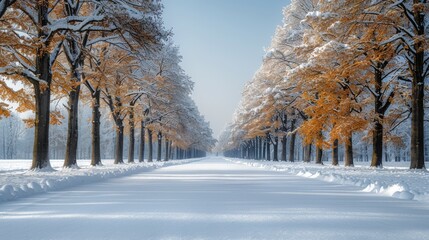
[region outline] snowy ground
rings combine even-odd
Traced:
[[[318,165],[310,163],[295,162],[297,163],[283,162],[229,159],[231,161],[238,163],[270,170],[275,171],[285,172],[299,176],[318,179],[329,182],[333,182],[341,184],[358,186],[363,192],[371,192],[402,199],[415,200],[422,201],[429,204],[429,172],[426,170],[409,170],[409,163],[403,162],[387,162],[382,169],[368,167],[369,163],[359,163],[354,167],[347,167],[323,165]]]
[[[207,158],[200,161],[161,168],[128,176],[51,192],[0,204],[0,239],[53,239],[57,240],[68,239],[107,239],[241,239],[322,239],[326,240],[333,239],[361,240],[382,239],[396,240],[429,239],[429,206],[424,202],[404,200],[361,191],[361,187],[346,185],[306,178],[287,173],[258,168],[228,161],[222,158]]]
[[[92,167],[89,160],[79,160],[79,169],[62,169],[63,160],[51,160],[52,169],[49,171],[40,171],[42,172],[29,171],[31,164],[31,160],[0,160],[0,202],[11,200],[15,200],[22,197],[26,197],[45,192],[53,191],[83,184],[95,182],[110,178],[130,175],[160,167],[189,162],[190,160],[163,162],[141,163],[114,165],[112,160],[103,160],[103,166]]]

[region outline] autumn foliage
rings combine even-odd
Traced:
[[[78,127],[79,111],[78,107],[80,102],[90,103],[93,110],[92,129],[93,165],[101,164],[100,153],[100,128],[101,114],[108,109],[117,134],[115,162],[122,163],[123,139],[125,133],[134,141],[134,129],[141,127],[140,142],[144,143],[147,137],[145,130],[155,131],[165,135],[168,146],[176,147],[178,153],[187,151],[193,154],[181,154],[180,157],[193,157],[202,155],[211,148],[214,143],[211,130],[189,96],[192,90],[193,83],[180,67],[181,57],[176,46],[170,41],[170,33],[164,29],[161,15],[163,6],[159,0],[138,0],[126,1],[120,0],[92,1],[66,0],[62,1],[46,0],[10,1],[0,3],[0,52],[2,56],[0,60],[0,117],[9,117],[12,111],[22,112],[29,111],[34,112],[34,118],[25,119],[29,126],[35,128],[32,169],[49,168],[49,124],[61,124],[66,119],[68,123],[67,146],[64,167],[75,167],[77,144],[79,138]],[[64,106],[67,111],[67,116],[62,115],[59,106]],[[134,155],[130,152],[128,161],[134,161]],[[171,149],[166,154],[172,155]],[[140,160],[144,153],[140,152]]]
[[[274,147],[274,160],[277,160],[277,138],[288,137],[282,141],[292,141],[290,147],[295,148],[295,134],[299,133],[299,139],[303,146],[303,160],[310,159],[313,145],[316,149],[316,163],[322,163],[322,150],[332,152],[332,161],[335,166],[338,162],[338,144],[344,144],[346,165],[353,165],[353,148],[356,143],[360,146],[370,145],[372,149],[371,166],[381,167],[387,145],[410,152],[411,168],[424,168],[424,127],[424,84],[429,74],[428,33],[428,25],[427,16],[429,9],[427,1],[368,1],[364,0],[354,1],[294,0],[283,10],[284,16],[283,25],[278,27],[262,64],[252,80],[246,85],[240,105],[236,111],[233,122],[225,132],[218,146],[218,151],[226,151],[226,155],[270,159],[271,150],[270,145]],[[292,149],[290,160],[298,158]],[[411,126],[411,132],[405,132]]]

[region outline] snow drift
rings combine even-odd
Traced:
[[[29,160],[4,160],[0,161],[0,202],[8,201],[30,196],[41,193],[53,191],[84,184],[96,182],[111,178],[126,176],[158,168],[172,165],[188,163],[194,161],[195,160],[179,160],[163,162],[140,163],[130,164],[114,165],[112,161],[108,161],[104,160],[105,165],[95,167],[89,166],[89,161],[83,161],[81,168],[72,169],[62,168],[62,161],[58,160],[50,161],[54,168],[49,171],[32,171],[27,169],[30,165]]]
[[[317,179],[329,182],[333,182],[346,185],[353,185],[361,188],[365,192],[370,192],[402,199],[423,201],[429,203],[429,172],[425,170],[411,170],[404,166],[386,166],[382,169],[369,167],[358,165],[354,167],[340,167],[317,165],[310,163],[299,163],[263,161],[238,159],[228,159],[229,161],[255,167],[263,168],[268,170],[285,172],[303,177]]]

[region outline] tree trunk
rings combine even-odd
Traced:
[[[317,146],[316,149],[316,158],[315,163],[318,164],[322,164],[323,166],[322,158],[323,154],[323,150],[322,148]]]
[[[267,137],[266,142],[266,160],[270,161],[271,160],[271,156],[270,143],[269,137]]]
[[[253,142],[253,159],[256,160],[258,159],[258,142],[256,137],[252,140]]]
[[[50,87],[52,78],[50,62],[50,53],[47,51],[49,43],[45,43],[37,48],[36,65],[36,75],[47,83],[42,85],[38,82],[33,82],[35,97],[35,129],[34,136],[33,157],[31,169],[40,169],[50,167],[49,154],[49,132],[50,110],[50,103],[51,91]],[[41,40],[47,38],[46,34],[43,30],[48,24],[48,0],[44,0],[38,4],[38,15],[39,21],[38,32],[38,36]]]
[[[285,134],[282,138],[282,152],[281,156],[282,155],[281,159],[282,161],[286,161],[286,152],[287,148],[286,150],[287,142],[287,137]]]
[[[172,148],[173,150],[172,141],[169,141],[169,149],[168,147],[169,151],[168,150],[169,154],[169,159],[173,159],[172,160],[174,159]]]
[[[79,108],[78,110],[79,105],[80,85],[76,85],[69,94],[68,105],[68,119],[67,140],[65,158],[63,166],[64,167],[68,168],[73,166],[77,166],[77,156],[78,136],[78,132]],[[77,69],[72,68],[73,78],[76,80],[71,80],[72,84],[76,84],[79,80],[79,76],[77,76]]]
[[[333,143],[332,152],[332,164],[333,166],[337,166],[339,165],[338,154],[338,149],[339,143],[338,139],[335,139]]]
[[[250,140],[252,141],[252,159],[256,159],[256,140],[254,139]],[[200,154],[199,152],[198,154]]]
[[[263,158],[262,148],[263,149],[262,137],[258,137],[258,146],[259,148],[258,153],[259,153],[258,160],[264,159]]]
[[[167,139],[165,139],[165,157],[164,161],[168,161],[169,159],[169,140]]]
[[[382,95],[382,72],[378,70],[375,70],[374,77],[375,82],[374,84],[375,88],[374,91],[376,95],[374,102],[374,110],[375,116],[373,120],[374,128],[372,133],[373,137],[373,149],[371,165],[373,167],[382,167],[383,143],[383,127],[384,111],[382,110],[383,106]],[[377,66],[381,68],[380,62]]]
[[[149,150],[148,155],[148,162],[152,162],[153,160],[153,144],[152,137],[153,139],[153,134],[152,130],[148,129],[147,128],[148,136],[148,145],[149,149],[147,150]]]
[[[35,100],[36,104],[35,119],[34,145],[33,148],[33,159],[31,169],[40,169],[50,167],[49,154],[49,122],[50,93],[50,89],[40,90],[39,84],[35,84]]]
[[[294,162],[295,158],[295,143],[296,139],[295,124],[296,120],[294,119],[292,119],[291,122],[291,131],[292,133],[290,138],[289,155],[289,160],[290,162]]]
[[[144,162],[145,143],[145,122],[143,121],[141,121],[140,137],[139,154],[139,162]]]
[[[259,144],[258,137],[256,137],[253,139],[254,145],[254,158],[255,160],[259,160],[259,146],[258,146]]]
[[[100,117],[101,117],[99,109],[100,107],[100,95],[101,91],[98,87],[93,94],[92,113],[92,140],[91,165],[93,166],[102,165],[101,161],[100,144]]]
[[[278,157],[278,144],[279,146],[278,136],[276,136],[274,137],[274,141],[273,152],[274,150],[273,157],[273,161],[277,161],[279,160]]]
[[[351,135],[345,145],[345,166],[348,167],[352,167],[354,166],[353,155],[353,144],[352,137]]]
[[[256,158],[257,160],[261,160],[261,154],[262,156],[261,151],[261,139],[260,137],[256,137]]]
[[[115,149],[115,157],[114,164],[120,164],[124,163],[123,160],[123,132],[124,128],[123,124],[123,120],[119,119],[117,120],[116,121],[116,130]]]
[[[158,141],[157,156],[157,161],[161,161],[162,144],[162,133],[160,132],[158,132],[157,139],[158,137]]]
[[[424,47],[425,41],[414,41],[414,45],[415,53],[413,54],[414,58],[414,68],[412,72],[413,77],[412,82],[412,105],[411,128],[411,158],[410,169],[421,169],[425,168],[424,149],[424,107],[425,69],[425,49]],[[414,17],[416,24],[414,31],[417,36],[427,40],[425,36],[425,14],[424,9],[414,8]],[[414,5],[423,4],[422,1],[417,0],[413,0]]]
[[[267,149],[266,145],[267,143],[266,142],[268,141],[264,140],[263,141],[263,146],[262,148],[263,152],[261,160],[262,159],[266,159],[266,147]]]
[[[129,132],[130,130],[129,136],[128,161],[128,163],[134,163],[134,157],[135,139],[135,132],[134,113],[134,104],[131,104],[130,108],[129,117]]]
[[[373,167],[382,167],[382,163],[383,145],[383,125],[381,124],[377,121],[375,124],[373,132],[373,151],[371,165]]]
[[[309,144],[303,148],[305,149],[304,153],[304,162],[305,162],[309,163],[311,160],[311,152],[312,144]]]

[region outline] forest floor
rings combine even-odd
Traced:
[[[360,186],[346,185],[298,176],[285,172],[251,166],[222,158],[205,158],[200,161],[168,166],[127,176],[40,194],[0,204],[0,239],[57,239],[103,240],[116,239],[285,239],[291,240],[296,239],[387,239],[392,240],[427,239],[429,235],[428,219],[429,209],[427,202],[400,199],[362,191]]]

